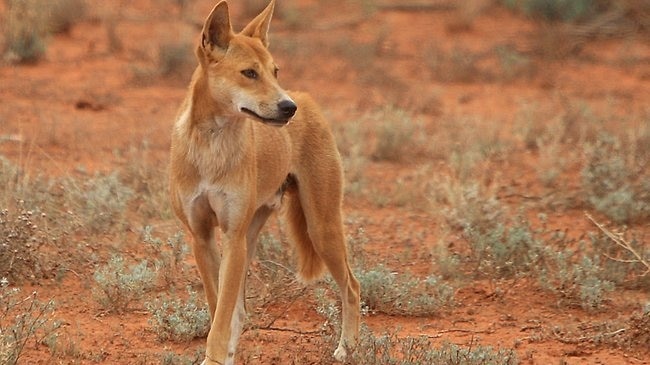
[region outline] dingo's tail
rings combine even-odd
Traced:
[[[298,275],[299,279],[306,283],[314,281],[320,278],[323,274],[325,266],[323,261],[314,248],[311,238],[309,237],[307,224],[304,212],[300,201],[298,192],[295,188],[285,194],[287,201],[285,213],[291,243],[296,247],[296,253],[298,264]]]

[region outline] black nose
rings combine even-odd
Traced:
[[[293,101],[289,100],[283,100],[277,104],[278,108],[282,117],[289,119],[289,118],[293,117],[297,109],[296,105]]]

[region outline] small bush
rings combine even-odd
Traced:
[[[193,69],[196,65],[191,43],[169,43],[160,45],[158,53],[159,65],[159,72],[161,76],[170,77],[189,78]]]
[[[593,233],[589,234],[590,241],[594,249],[594,253],[604,258],[601,265],[603,272],[603,276],[617,285],[628,288],[650,290],[650,247],[639,240],[632,234],[621,231],[612,231],[588,216],[597,226],[601,231],[599,234]]]
[[[157,273],[164,281],[167,286],[173,285],[178,279],[182,277],[187,269],[187,265],[184,261],[189,252],[189,248],[184,240],[184,233],[180,231],[169,237],[164,241],[159,238],[153,236],[153,228],[150,226],[146,226],[143,231],[143,241],[147,247],[154,264]]]
[[[154,287],[156,276],[155,272],[150,269],[146,260],[131,266],[127,269],[124,259],[120,256],[113,256],[105,266],[96,270],[93,276],[96,285],[93,289],[94,296],[98,303],[108,312],[122,313],[129,310],[131,304],[141,298]]]
[[[124,168],[119,171],[120,175],[121,181],[133,191],[132,205],[137,214],[143,218],[156,220],[163,219],[169,219],[174,217],[168,197],[168,179],[167,166],[154,162],[152,158],[151,147],[149,142],[145,140],[139,145],[129,147],[120,157],[130,161]]]
[[[379,312],[389,314],[416,316],[425,316],[434,315],[453,305],[454,289],[450,286],[441,281],[439,277],[430,276],[423,280],[414,277],[409,274],[398,274],[390,271],[382,265],[374,269],[355,273],[361,285],[362,301],[369,311]]]
[[[201,363],[205,357],[205,352],[202,348],[198,348],[192,355],[179,355],[174,352],[166,351],[161,354],[161,358],[160,365],[196,365]]]
[[[158,340],[163,341],[171,340],[175,342],[188,342],[195,338],[207,336],[210,326],[210,315],[202,300],[197,297],[197,293],[188,288],[188,299],[185,301],[164,295],[153,301],[145,303],[145,306],[152,315],[149,322],[157,336]]]
[[[521,10],[530,17],[541,18],[548,21],[563,21],[568,22],[573,21],[584,20],[594,16],[603,10],[608,2],[601,0],[503,0],[507,6]]]
[[[28,279],[32,280],[49,275],[54,265],[42,251],[42,246],[49,242],[45,213],[39,213],[28,210],[24,207],[24,201],[18,201],[16,211],[7,209],[0,211],[0,277],[7,278],[13,282]]]
[[[5,21],[5,29],[6,48],[4,54],[5,59],[11,62],[34,62],[42,58],[46,51],[45,40],[47,33],[47,16],[46,7],[37,0],[9,0],[7,3],[7,17]]]
[[[48,221],[57,223],[56,227],[52,226],[48,227],[58,232],[64,231],[67,226],[66,222],[57,220],[65,213],[61,212],[61,203],[60,195],[56,189],[57,181],[53,179],[44,179],[37,176],[30,175],[27,168],[18,166],[6,159],[0,154],[0,207],[8,209],[15,206],[17,210],[28,210],[38,214],[45,213],[48,217]]]
[[[594,207],[597,211],[601,212],[617,223],[625,223],[650,217],[650,176],[647,169],[640,167],[643,163],[636,160],[634,154],[624,146],[635,146],[637,141],[622,141],[618,138],[607,134],[602,134],[594,144],[586,148],[586,163],[582,170],[582,186],[585,196],[585,200]]]
[[[37,344],[56,333],[60,327],[60,323],[53,319],[54,304],[51,300],[45,303],[38,300],[36,291],[25,297],[18,288],[10,288],[7,278],[0,278],[0,364],[13,365],[18,364],[26,344],[32,341]]]
[[[125,223],[124,216],[127,206],[133,194],[133,190],[122,183],[117,173],[113,173],[109,175],[98,175],[84,182],[82,186],[79,185],[77,180],[70,179],[63,181],[63,186],[71,211],[76,214],[80,225],[94,233],[105,233],[121,229]]]
[[[647,303],[642,310],[638,313],[633,314],[629,320],[629,327],[630,329],[627,334],[627,342],[631,345],[647,349],[647,346],[650,342],[650,303]]]
[[[251,285],[251,297],[256,303],[250,307],[258,309],[262,308],[270,303],[276,302],[289,301],[296,296],[301,294],[304,287],[296,278],[293,261],[289,248],[278,239],[269,233],[263,232],[259,238],[257,253],[257,265],[252,265],[251,274],[251,278],[258,280],[259,285]]]
[[[541,286],[554,292],[561,296],[561,302],[570,305],[578,305],[585,310],[589,311],[601,308],[605,300],[606,293],[614,290],[614,284],[603,277],[603,273],[598,256],[591,257],[584,255],[580,258],[578,262],[572,263],[571,260],[575,254],[569,250],[563,250],[555,252],[547,252],[546,256],[546,260],[547,267],[540,272],[539,279]]]
[[[509,46],[500,46],[495,49],[495,52],[499,60],[499,64],[501,69],[501,76],[506,80],[511,80],[520,77],[532,76],[535,72],[535,68],[534,64],[529,57]]]
[[[417,139],[421,137],[420,125],[419,121],[405,111],[394,107],[387,107],[372,116],[378,123],[376,134],[377,141],[374,148],[373,157],[378,160],[399,161],[403,161],[417,153],[421,146],[421,142]]]
[[[67,31],[73,23],[79,20],[84,15],[84,5],[82,0],[52,0],[45,2],[34,0],[7,0],[7,13],[4,27],[6,43],[3,57],[10,62],[21,62],[28,63],[37,61],[44,56],[46,49],[46,39],[49,34]]]
[[[440,347],[433,347],[430,339],[425,336],[400,338],[395,334],[384,334],[376,337],[363,325],[358,344],[350,358],[346,360],[346,364],[367,364],[400,365],[439,364],[454,365],[515,365],[520,363],[514,349],[494,349],[489,346],[481,346],[473,343],[468,347],[463,347],[447,342],[443,343]]]
[[[433,45],[425,49],[423,56],[427,62],[433,78],[442,82],[452,82],[469,83],[483,80],[487,80],[491,78],[488,72],[480,68],[478,64],[479,60],[479,56],[466,49],[457,47],[449,51],[445,51]]]
[[[57,33],[68,32],[73,24],[82,19],[85,13],[85,4],[83,0],[49,0],[47,6],[49,6],[48,13],[48,32]]]
[[[527,275],[535,272],[537,265],[543,254],[543,243],[536,237],[527,220],[520,216],[506,228],[506,223],[497,221],[484,226],[478,226],[466,225],[463,230],[463,235],[470,243],[472,263],[476,265],[476,272],[484,274],[491,278],[515,277],[521,275]]]
[[[335,134],[338,149],[341,155],[344,169],[345,183],[345,193],[360,196],[367,183],[365,173],[368,163],[365,140],[368,138],[360,120],[356,120],[337,125]]]
[[[458,229],[464,229],[468,228],[486,230],[496,225],[499,221],[504,219],[504,217],[507,212],[505,206],[497,200],[495,193],[492,189],[483,187],[477,183],[462,183],[449,180],[438,184],[441,190],[436,195],[436,200],[449,206],[443,211],[448,224],[453,228]]]

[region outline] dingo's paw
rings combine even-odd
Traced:
[[[335,350],[334,355],[333,355],[336,360],[342,362],[346,359],[347,355],[347,351],[343,345],[339,345],[337,349]]]

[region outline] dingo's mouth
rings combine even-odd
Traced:
[[[278,118],[265,118],[256,113],[249,109],[245,108],[241,108],[241,111],[256,119],[257,119],[265,124],[276,126],[283,126],[287,124],[290,120],[291,118],[284,119]]]

